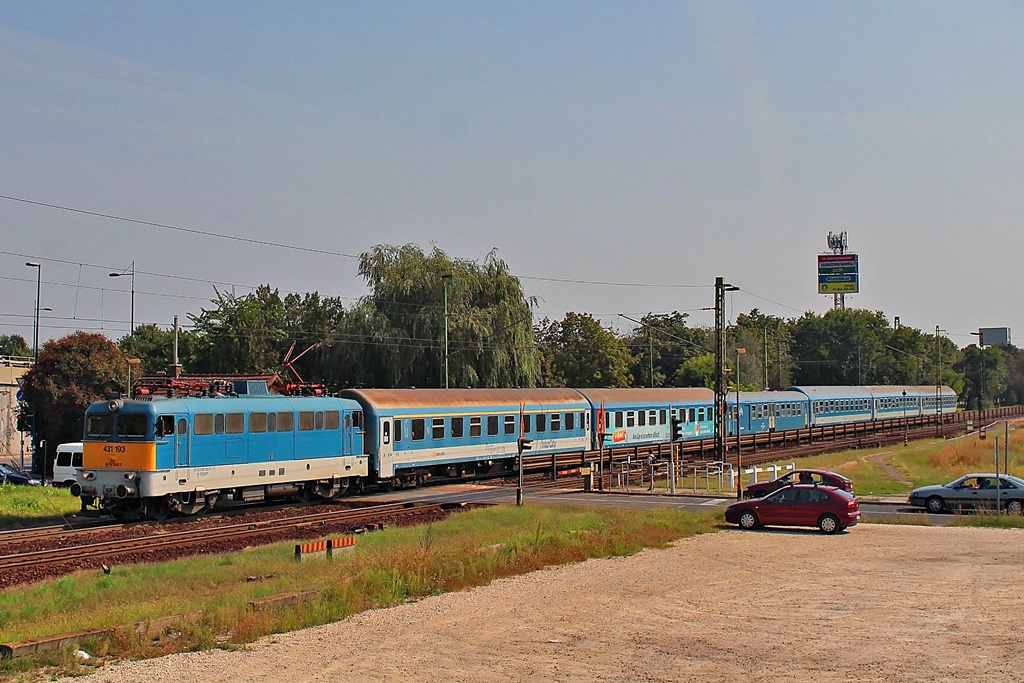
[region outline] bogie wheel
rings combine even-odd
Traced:
[[[740,515],[738,522],[739,526],[744,529],[754,529],[760,524],[755,513],[751,511],[745,511]]]
[[[834,534],[841,529],[838,518],[830,514],[826,514],[821,517],[818,522],[818,527],[821,532],[828,534]]]
[[[1006,513],[1013,515],[1019,515],[1024,514],[1024,503],[1019,500],[1010,500],[1006,505]]]
[[[933,496],[928,499],[926,503],[926,506],[929,512],[936,513],[942,512],[944,508],[944,503],[943,499],[937,496]]]

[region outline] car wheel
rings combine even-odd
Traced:
[[[1013,515],[1021,515],[1024,511],[1024,504],[1019,500],[1010,500],[1006,505],[1006,513]]]
[[[755,513],[751,511],[745,511],[740,516],[738,522],[739,526],[745,529],[753,529],[757,527],[759,522]]]
[[[944,503],[943,499],[937,496],[933,496],[928,499],[926,503],[927,510],[933,513],[938,513],[943,511],[944,507]]]
[[[818,522],[818,528],[824,533],[829,534],[833,534],[840,530],[840,526],[838,518],[835,515],[827,514],[821,517]]]

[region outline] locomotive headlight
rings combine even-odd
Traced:
[[[116,400],[110,400],[107,405],[109,410],[112,412],[115,412],[119,410],[121,406],[121,401],[114,399]]]
[[[123,475],[126,480],[132,480],[136,479],[137,475],[137,473],[131,472],[127,472]]]
[[[83,471],[82,473],[82,477],[87,480],[94,480],[96,477],[96,473],[92,471]]]

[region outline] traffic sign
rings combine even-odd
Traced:
[[[854,274],[819,274],[819,283],[829,283],[852,282],[858,282],[858,276],[855,272]]]
[[[16,393],[16,399],[21,402],[24,398],[24,393],[22,389],[19,389]]]

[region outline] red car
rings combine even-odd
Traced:
[[[761,482],[750,485],[743,490],[743,498],[757,498],[762,497],[791,484],[815,484],[835,487],[853,494],[853,482],[848,478],[837,473],[825,470],[809,469],[797,469],[771,481]]]
[[[738,501],[728,506],[724,515],[727,522],[736,524],[745,529],[752,529],[766,525],[795,526],[815,526],[824,533],[831,534],[856,524],[860,519],[859,502],[853,494],[838,488],[818,485],[795,484],[762,498]]]

